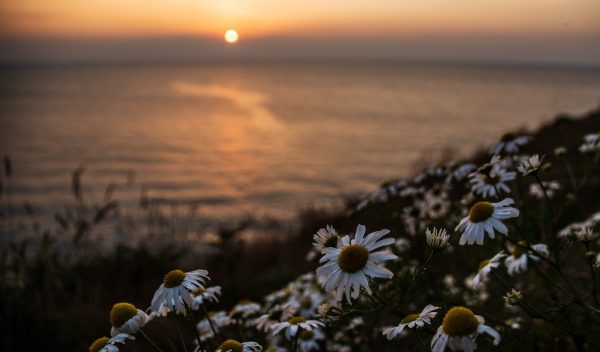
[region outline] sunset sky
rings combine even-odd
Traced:
[[[600,0],[400,0],[320,1],[220,0],[216,1],[186,0],[51,0],[5,0],[0,3],[0,35],[2,48],[11,52],[0,55],[3,60],[25,60],[32,57],[54,59],[133,58],[132,49],[145,57],[164,52],[184,48],[182,57],[216,57],[281,56],[305,55],[387,57],[495,58],[512,60],[600,63]],[[223,47],[223,32],[234,27],[240,35],[237,52]]]

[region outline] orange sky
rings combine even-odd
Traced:
[[[325,1],[309,0],[297,1],[247,0],[144,0],[3,0],[0,6],[0,28],[3,37],[116,37],[170,35],[199,35],[221,37],[227,28],[237,28],[242,37],[285,36],[364,36],[405,37],[416,34],[447,33],[490,33],[551,35],[555,34],[580,35],[600,34],[600,0],[370,0],[350,1],[333,0]]]

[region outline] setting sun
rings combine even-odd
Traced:
[[[234,29],[230,29],[226,31],[224,37],[226,42],[230,43],[232,44],[237,42],[239,38],[239,36],[236,30]]]

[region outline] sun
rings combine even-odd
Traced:
[[[239,36],[236,30],[234,29],[229,29],[225,32],[224,37],[226,42],[232,44],[236,43],[238,41],[239,37]]]

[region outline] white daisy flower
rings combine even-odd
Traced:
[[[477,273],[472,280],[472,289],[476,289],[489,274],[491,270],[497,268],[500,264],[500,260],[507,255],[502,250],[490,259],[485,260],[481,262]]]
[[[500,341],[500,336],[498,332],[492,328],[484,324],[484,318],[475,314],[469,309],[464,307],[454,307],[446,313],[441,326],[438,329],[431,342],[432,352],[444,352],[447,346],[454,351],[458,350],[468,352],[473,352],[476,348],[475,340],[479,334],[487,334],[493,338],[493,344],[498,345]]]
[[[331,226],[327,224],[326,228],[320,228],[317,232],[313,237],[314,242],[312,249],[307,256],[307,260],[311,261],[313,259],[319,254],[323,254],[326,248],[331,247],[337,247],[339,240],[339,236],[336,230]]]
[[[511,305],[515,305],[522,301],[523,297],[522,292],[513,288],[511,291],[507,292],[507,294],[503,297],[505,301],[506,304]]]
[[[553,198],[557,191],[559,191],[561,188],[560,184],[556,181],[551,181],[547,182],[542,180],[543,185],[546,190],[546,193],[549,199]],[[541,200],[545,198],[544,191],[542,187],[541,187],[539,183],[534,183],[529,186],[529,194],[534,197]]]
[[[222,328],[229,325],[233,323],[233,320],[229,317],[225,311],[213,312],[215,311],[211,311],[207,313],[207,317],[199,321],[196,326],[199,333],[202,341],[209,339],[214,337],[214,333],[213,328],[218,331]]]
[[[445,192],[438,196],[435,196],[429,193],[426,193],[424,201],[420,205],[423,213],[427,214],[428,217],[432,219],[439,219],[445,216],[448,212],[450,208],[450,203]]]
[[[449,183],[461,181],[470,174],[476,169],[476,165],[471,163],[467,163],[465,164],[453,164],[448,167],[448,171],[449,173],[446,179],[446,183]]]
[[[319,342],[324,340],[325,336],[320,329],[314,329],[310,331],[306,330],[300,330],[298,337],[298,347],[300,351],[304,352],[308,352],[320,349]]]
[[[262,351],[262,346],[255,342],[245,342],[241,343],[238,341],[233,339],[229,339],[224,341],[215,352],[258,352]]]
[[[89,352],[118,352],[119,348],[116,344],[125,344],[126,340],[135,340],[135,337],[128,334],[123,333],[115,335],[111,338],[105,337],[100,338],[96,340],[91,344],[89,348]]]
[[[584,144],[583,144],[579,147],[579,151],[582,153],[591,153],[600,150],[600,132],[595,133],[587,134],[584,137]]]
[[[477,243],[479,245],[483,245],[485,232],[492,240],[495,236],[495,231],[505,235],[508,233],[508,229],[501,221],[519,216],[519,210],[508,205],[515,203],[510,197],[497,203],[492,203],[484,201],[476,203],[470,208],[468,216],[462,219],[454,231],[464,231],[459,241],[460,245]]]
[[[174,310],[179,313],[185,313],[185,306],[191,307],[193,299],[192,292],[194,292],[204,285],[204,280],[209,278],[207,270],[197,270],[186,273],[179,269],[176,269],[166,274],[164,278],[163,283],[157,290],[154,295],[150,307],[152,311],[159,311],[163,305],[172,311]]]
[[[518,171],[524,176],[531,174],[535,172],[541,167],[544,157],[544,156],[540,157],[537,153],[521,161],[517,168]]]
[[[307,320],[303,317],[299,316],[296,316],[289,319],[288,321],[275,324],[271,327],[273,336],[285,329],[285,335],[288,340],[291,340],[300,330],[311,331],[325,325],[321,322],[316,320]]]
[[[261,308],[260,304],[253,302],[249,300],[242,300],[232,308],[229,313],[229,316],[236,319],[239,318],[247,318],[259,312]]]
[[[590,242],[596,240],[600,235],[599,233],[594,231],[591,227],[587,226],[586,226],[578,230],[575,235],[575,238],[580,242]]]
[[[518,152],[520,147],[525,145],[529,142],[531,138],[527,136],[519,136],[512,133],[506,133],[501,137],[500,142],[493,146],[490,150],[490,154],[498,155],[502,152],[510,153],[513,154]]]
[[[110,313],[111,331],[111,336],[115,336],[122,333],[126,334],[135,335],[149,320],[148,314],[138,309],[133,305],[129,303],[116,303],[112,308]]]
[[[382,265],[384,261],[396,259],[396,255],[387,250],[373,251],[392,244],[396,241],[392,238],[381,239],[391,231],[386,229],[374,232],[364,236],[366,228],[360,224],[356,231],[354,239],[350,240],[349,236],[343,236],[341,243],[341,248],[327,248],[325,254],[319,261],[324,264],[316,270],[317,275],[323,278],[324,282],[323,286],[326,292],[336,291],[336,297],[338,301],[345,295],[348,302],[358,297],[361,287],[366,289],[370,293],[368,278],[392,278],[394,274]]]
[[[446,229],[442,228],[439,229],[435,227],[433,229],[427,228],[425,232],[427,245],[435,249],[440,249],[444,248],[448,246],[448,242],[450,235],[448,235]]]
[[[200,308],[200,306],[207,302],[215,303],[219,302],[218,296],[222,295],[221,294],[221,286],[213,286],[208,288],[200,287],[195,291],[192,294],[193,297],[192,306],[191,306],[194,311]]]
[[[410,247],[410,241],[405,238],[399,238],[395,241],[394,246],[398,252],[402,253],[407,251]]]
[[[469,181],[471,184],[471,189],[475,194],[480,195],[485,198],[490,198],[499,196],[501,192],[506,193],[510,193],[510,189],[506,183],[506,182],[514,180],[516,177],[516,172],[508,171],[497,162],[492,161],[492,163],[481,168],[476,172],[469,174]]]
[[[387,339],[391,340],[397,337],[403,332],[405,328],[410,328],[410,329],[423,327],[426,324],[431,324],[431,319],[435,318],[437,314],[436,310],[440,307],[436,307],[430,304],[423,309],[421,313],[410,314],[403,318],[397,326],[388,328],[383,331],[383,335],[386,335]]]
[[[276,305],[271,308],[268,312],[253,320],[252,323],[256,328],[257,330],[265,332],[265,333],[271,330],[272,326],[278,323],[282,320],[286,320],[290,318],[295,314],[296,308],[293,304],[288,303],[283,305]]]
[[[530,247],[534,250],[533,251],[523,248],[527,244],[523,241],[519,242],[519,246],[512,244],[511,255],[505,258],[505,265],[507,266],[508,274],[511,275],[517,274],[527,270],[528,260],[529,259],[536,261],[540,259],[539,255],[548,256],[549,254],[547,245],[543,244],[535,244]]]

